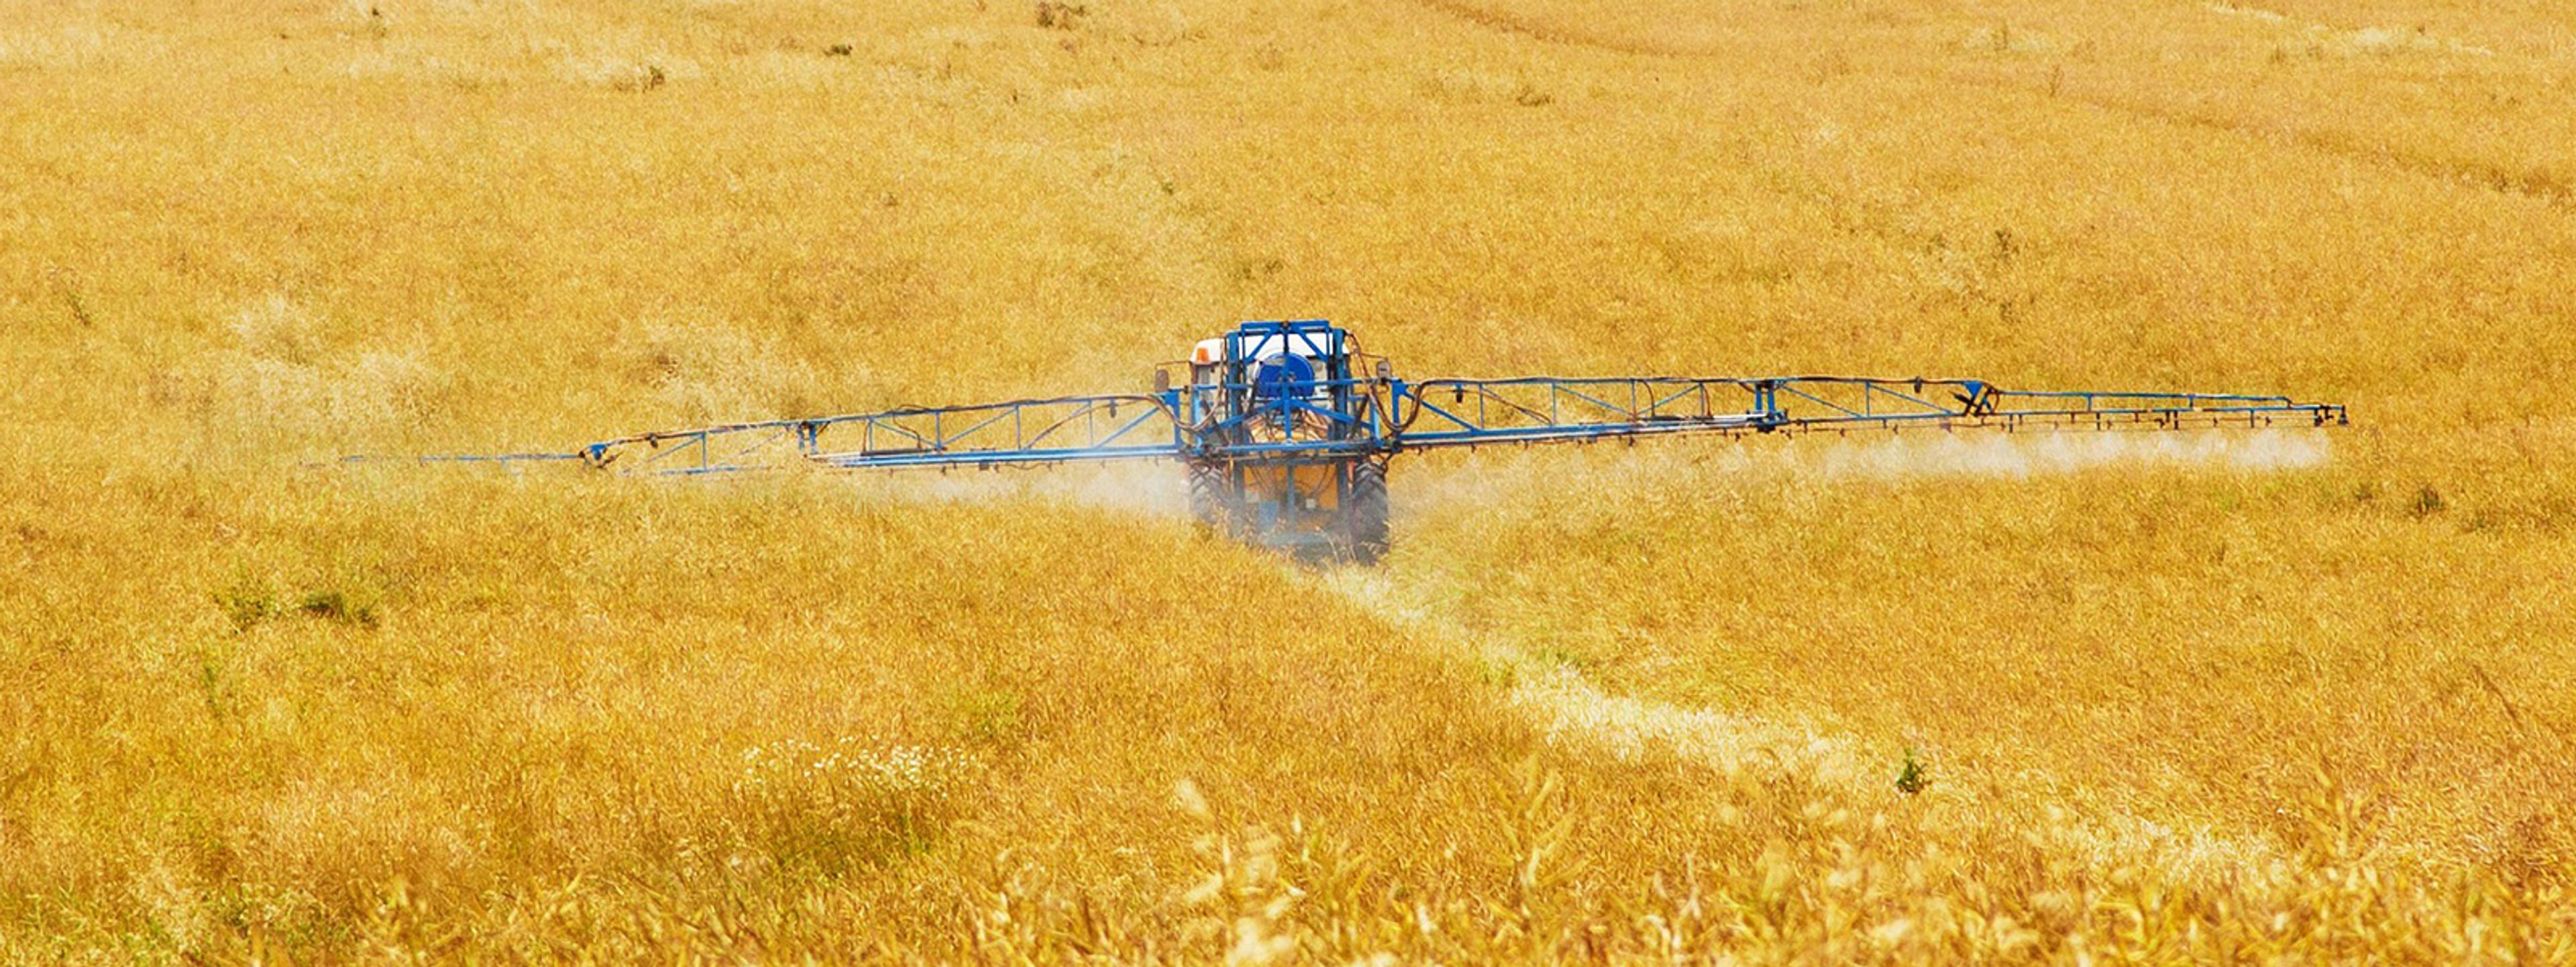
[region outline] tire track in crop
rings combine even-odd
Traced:
[[[2289,145],[2382,169],[2424,177],[2504,196],[2531,199],[2561,210],[2576,210],[2576,182],[2554,172],[2419,152],[2341,132],[2291,126],[2273,126],[2219,113],[2193,110],[2143,99],[2068,90],[2052,82],[2035,84],[1992,75],[1958,72],[1945,75],[1927,74],[1923,78],[1939,83],[1957,83],[2069,102],[2111,113],[2179,127]]]
[[[1610,37],[1534,22],[1460,0],[1411,0],[1419,7],[1501,33],[1525,37],[1549,44],[1588,48],[1630,55],[1661,58],[1689,58],[1710,56],[1709,51],[1625,38]]]
[[[2289,144],[2330,156],[2515,197],[2531,198],[2561,209],[2576,209],[2576,177],[2543,168],[2530,168],[2412,150],[2400,144],[2352,133],[2284,124],[2272,125],[2209,110],[2198,110],[2138,97],[2065,89],[2056,73],[2045,82],[2027,82],[1994,74],[1952,70],[1922,75],[1935,83],[1962,83],[2070,101],[2105,111],[2191,129]],[[2294,38],[2337,37],[2360,33],[2337,25],[2297,21],[2267,8],[2212,2],[2205,7],[2214,14],[2283,25]],[[2499,56],[2496,49],[2440,39],[2436,49],[2488,58]]]
[[[1538,659],[1512,643],[1472,633],[1435,609],[1436,595],[1402,586],[1382,570],[1350,568],[1300,575],[1309,585],[1416,637],[1445,644],[1463,658],[1502,668],[1512,680],[1503,705],[1527,718],[1552,745],[1574,747],[1634,763],[1656,748],[1733,776],[1747,770],[1833,789],[1859,802],[1888,794],[1888,779],[1849,738],[1736,713],[1607,693],[1571,669]],[[2022,831],[2056,852],[2110,871],[2131,863],[2147,863],[2187,882],[2214,883],[2281,861],[2282,851],[2261,836],[2226,834],[2205,822],[2182,826],[2155,822],[2114,806],[2083,808],[2080,804],[2101,799],[2077,789],[2077,796],[2053,804],[2070,816],[2066,823]],[[1933,795],[1944,798],[1927,804],[1955,808],[1954,816],[1980,815],[1981,789],[2035,798],[2034,790],[2056,787],[2053,781],[2036,770],[2025,770],[2007,782],[1943,783]]]
[[[2420,152],[2342,132],[2296,127],[2275,128],[2237,117],[2185,109],[2141,99],[2064,90],[2053,82],[2034,84],[1996,76],[1962,72],[1902,71],[1893,76],[1909,76],[1938,85],[1965,84],[2068,101],[2105,111],[2186,128],[2287,143],[2317,153],[2505,196],[2536,200],[2560,210],[2576,210],[2576,179],[2547,169],[2529,168]],[[1459,0],[1410,0],[1419,7],[1501,33],[1525,37],[1545,43],[1656,58],[1681,59],[1710,57],[1712,51],[1604,36],[1532,21]]]

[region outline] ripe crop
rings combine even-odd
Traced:
[[[2561,961],[2576,958],[2576,827],[2564,774],[2576,744],[2576,324],[2576,15],[2541,4],[2252,4],[1377,0],[1011,2],[210,0],[161,8],[22,2],[0,10],[0,962],[814,959],[1215,961]],[[792,475],[685,484],[600,474],[321,464],[340,455],[545,447],[710,421],[1144,387],[1148,368],[1240,318],[1333,317],[1410,375],[1841,372],[1986,378],[2008,386],[2279,391],[2352,405],[2352,428],[2153,436],[1713,440],[1409,457],[1393,481],[1399,544],[1380,568],[1311,568],[1193,532],[1163,467],[915,477]]]

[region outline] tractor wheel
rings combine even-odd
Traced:
[[[1203,531],[1220,534],[1231,533],[1237,516],[1238,495],[1226,467],[1218,463],[1191,463],[1189,467],[1189,501],[1192,517]]]
[[[1363,564],[1374,564],[1387,552],[1389,545],[1388,503],[1386,479],[1386,464],[1381,460],[1362,459],[1352,465],[1348,495],[1343,505],[1343,524],[1348,556],[1354,561]]]

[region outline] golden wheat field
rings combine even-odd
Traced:
[[[186,0],[8,0],[0,24],[0,957],[18,963],[631,961],[2521,963],[2576,962],[2576,7],[2536,0],[1251,0]],[[1150,366],[1243,319],[1332,317],[1409,375],[1836,372],[1975,376],[2015,386],[2272,391],[2351,405],[2350,428],[2156,436],[1722,439],[1408,457],[1394,472],[1395,550],[1380,567],[1308,566],[1194,531],[1166,466],[915,477],[794,474],[689,483],[566,471],[320,464],[342,454],[534,449],[705,422],[1140,387]]]

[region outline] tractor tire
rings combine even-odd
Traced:
[[[1192,517],[1203,532],[1222,535],[1233,533],[1239,513],[1237,506],[1239,499],[1227,468],[1221,463],[1190,463],[1189,468],[1189,503]]]
[[[1364,459],[1352,464],[1348,494],[1343,503],[1342,521],[1347,555],[1354,562],[1365,565],[1375,564],[1389,549],[1389,509],[1386,479],[1386,464],[1383,460]]]

